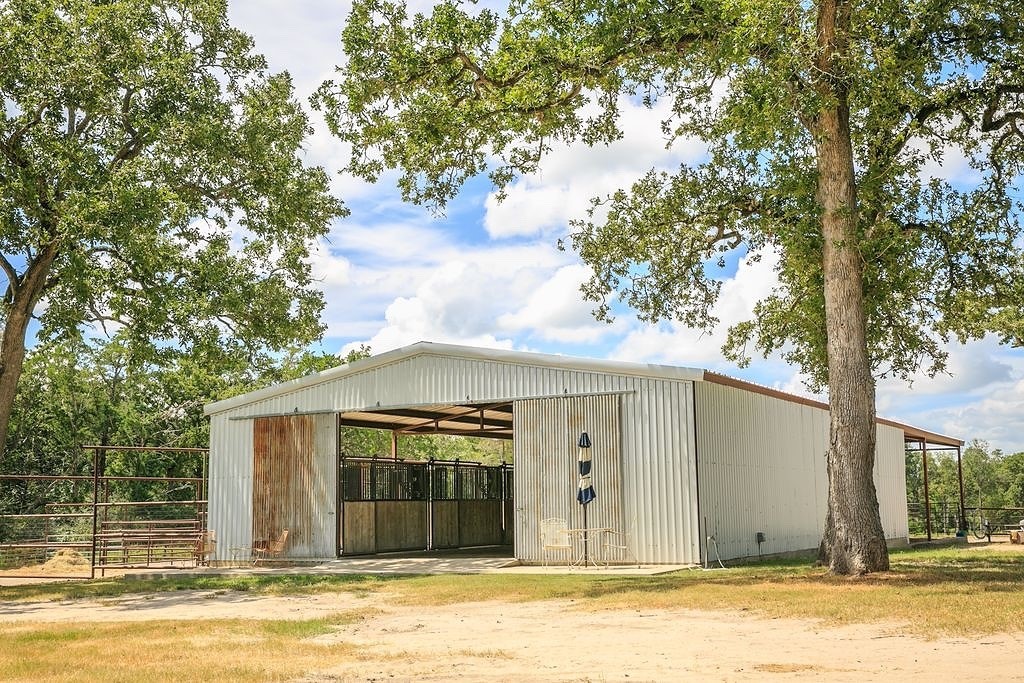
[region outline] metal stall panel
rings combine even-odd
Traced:
[[[514,404],[515,426],[515,556],[523,562],[540,563],[543,559],[540,537],[540,520],[553,517],[565,519],[570,528],[582,528],[582,508],[576,500],[578,478],[577,445],[581,432],[587,431],[591,438],[593,463],[592,479],[598,498],[588,506],[588,526],[622,529],[621,442],[619,396],[605,395],[519,401]]]
[[[344,479],[342,554],[352,555],[403,550],[423,550],[428,546],[428,466],[427,462],[345,458],[341,462]]]
[[[259,540],[276,539],[284,529],[290,530],[284,556],[291,558],[327,558],[336,556],[336,472],[336,423],[331,415],[263,417],[253,421],[253,459],[252,538]]]
[[[706,520],[706,533],[715,537],[721,559],[815,549],[820,544],[827,505],[827,473],[825,457],[829,441],[829,415],[827,410],[732,387],[702,382],[696,384],[697,412],[697,448],[701,521]],[[906,538],[905,485],[902,444],[897,463],[893,458],[893,442],[897,431],[880,424],[876,455],[875,479],[886,536]],[[762,531],[766,537],[759,549],[755,534]],[[902,506],[903,520],[898,522],[896,510]]]

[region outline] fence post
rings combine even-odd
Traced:
[[[433,479],[434,471],[434,460],[432,456],[428,458],[426,467],[427,473],[427,551],[434,550],[434,483]]]
[[[100,478],[99,467],[99,451],[94,449],[93,452],[93,486],[92,519],[91,551],[90,572],[90,579],[95,579],[95,569],[97,565],[97,544],[99,496],[99,482]]]
[[[967,528],[965,505],[964,491],[963,474],[961,452],[961,446],[957,446],[957,466],[959,490],[959,502],[960,524],[960,530],[966,532]]]
[[[920,442],[920,450],[922,458],[924,489],[926,526],[927,540],[932,541],[932,529],[930,513],[930,504],[928,478],[927,455],[926,444],[923,438]]]

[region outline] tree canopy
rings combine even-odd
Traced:
[[[888,567],[871,474],[874,455],[874,378],[944,370],[944,342],[995,333],[1016,344],[1024,337],[1019,181],[1024,163],[1024,7],[999,0],[689,0],[685,2],[513,0],[504,14],[454,0],[439,2],[429,14],[409,15],[403,2],[356,0],[342,37],[347,61],[317,95],[337,135],[353,145],[349,170],[372,180],[387,168],[400,168],[399,185],[406,199],[442,208],[469,177],[488,171],[498,189],[537,169],[554,141],[602,144],[620,137],[619,116],[623,101],[670,104],[662,125],[667,145],[684,138],[701,140],[708,150],[702,163],[650,170],[633,185],[594,200],[591,212],[574,223],[569,240],[594,273],[582,291],[606,318],[617,295],[644,320],[674,319],[701,329],[717,324],[710,311],[722,284],[722,257],[731,252],[779,254],[778,286],[758,303],[753,319],[731,328],[725,353],[744,363],[750,351],[777,352],[829,391],[832,419],[829,455],[829,510],[821,557],[834,571],[859,573]],[[930,170],[961,155],[971,172],[954,183]]]
[[[348,61],[318,95],[339,136],[353,144],[350,170],[369,179],[397,166],[404,198],[442,208],[467,178],[486,171],[499,187],[536,168],[554,140],[608,143],[619,137],[618,114],[624,97],[650,105],[670,99],[673,113],[663,124],[667,144],[691,136],[707,143],[707,160],[693,168],[653,169],[630,187],[595,200],[590,216],[575,223],[571,241],[595,272],[585,291],[605,316],[616,292],[645,320],[675,319],[703,329],[718,323],[709,312],[722,284],[717,258],[732,250],[781,252],[780,287],[762,301],[753,320],[734,329],[727,349],[733,358],[745,359],[750,341],[763,353],[778,351],[826,386],[820,218],[812,120],[827,95],[815,88],[816,3],[769,0],[738,2],[513,2],[506,16],[459,2],[441,2],[429,16],[408,17],[405,3],[356,1],[343,37]],[[933,372],[944,369],[943,338],[972,338],[994,329],[1010,342],[1024,339],[1024,323],[1017,303],[1022,293],[1018,183],[1024,161],[1024,10],[987,0],[908,2],[875,0],[851,3],[850,49],[840,75],[849,88],[851,136],[857,163],[857,249],[863,261],[871,362],[877,375],[911,376],[924,364]],[[963,154],[972,169],[962,184],[929,173],[945,160]]]
[[[328,179],[322,169],[303,165],[301,147],[311,128],[286,74],[267,74],[265,60],[253,51],[252,39],[228,25],[225,0],[10,0],[0,5],[0,270],[7,286],[0,307],[3,329],[0,353],[0,439],[4,438],[24,355],[29,321],[38,318],[38,340],[61,340],[79,335],[84,322],[105,325],[139,347],[231,345],[251,349],[278,348],[319,338],[321,295],[311,284],[307,250],[344,209],[328,192]]]

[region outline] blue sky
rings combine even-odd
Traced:
[[[517,180],[503,203],[497,203],[486,178],[471,182],[442,218],[402,202],[391,175],[372,185],[338,173],[347,159],[347,147],[329,135],[319,115],[312,111],[316,134],[308,141],[308,161],[325,167],[333,177],[333,188],[353,212],[335,224],[312,258],[313,266],[326,297],[324,350],[339,353],[365,342],[376,353],[424,340],[706,368],[796,393],[807,394],[798,371],[777,358],[757,359],[744,370],[722,360],[720,350],[728,325],[748,318],[757,299],[776,281],[772,257],[753,264],[742,258],[731,260],[716,313],[723,324],[707,335],[672,324],[646,325],[625,311],[611,325],[595,321],[577,289],[589,272],[574,253],[557,251],[556,240],[566,234],[570,218],[581,217],[590,197],[625,186],[652,167],[671,167],[704,154],[700,144],[682,142],[667,150],[658,125],[660,113],[623,102],[625,137],[610,147],[555,149],[537,175]],[[878,414],[965,439],[983,439],[1009,452],[1024,450],[1024,353],[987,340],[950,348],[949,375],[917,378],[912,385],[884,380],[878,386]],[[350,4],[323,0],[233,0],[230,10],[233,24],[251,34],[274,71],[287,70],[293,76],[298,96],[306,100],[342,59],[339,37]],[[968,180],[971,172],[964,160],[950,154],[929,173],[954,180]],[[430,1],[409,2],[411,11],[429,8]]]

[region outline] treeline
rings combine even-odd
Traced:
[[[333,354],[298,350],[276,356],[248,354],[242,348],[192,354],[171,348],[141,351],[115,337],[109,340],[71,340],[36,345],[28,354],[8,434],[8,448],[0,466],[3,474],[91,475],[93,455],[82,451],[82,445],[208,447],[209,421],[202,412],[205,404],[354,361],[369,355],[367,347],[341,358]],[[513,458],[510,445],[501,441],[441,436],[401,436],[399,442],[400,456],[409,459],[458,459],[496,463]],[[108,476],[191,477],[202,475],[202,457],[168,453],[107,451],[100,466]],[[7,482],[1,487],[0,506],[6,510],[33,508],[44,499],[75,497],[70,491],[59,492],[60,484],[18,486]],[[341,436],[343,453],[353,456],[391,456],[391,439],[389,431],[344,428]],[[121,486],[114,494],[121,499],[147,500],[159,494],[141,483]]]

